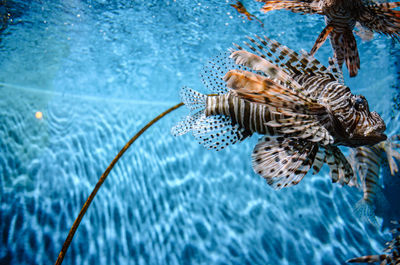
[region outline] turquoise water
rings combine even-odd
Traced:
[[[204,92],[199,75],[203,65],[211,58],[252,34],[266,35],[281,42],[295,50],[310,49],[324,25],[322,17],[298,15],[283,11],[266,14],[259,13],[260,3],[243,1],[247,8],[264,22],[264,28],[257,22],[244,19],[225,1],[121,1],[36,0],[32,1],[6,1],[0,12],[10,12],[10,20],[1,27],[0,46],[0,264],[50,264],[54,263],[75,217],[103,171],[126,142],[151,119],[169,107],[179,102],[179,88],[185,85]],[[182,108],[160,121],[135,142],[111,173],[85,216],[66,256],[63,264],[343,264],[349,258],[367,254],[380,253],[390,236],[387,230],[364,222],[351,210],[361,196],[361,191],[331,183],[325,167],[317,176],[308,175],[296,186],[279,191],[272,190],[251,168],[251,153],[258,136],[219,152],[206,150],[189,135],[176,138],[170,135],[170,128],[188,112]],[[345,80],[355,94],[362,93],[368,99],[371,109],[378,111],[388,124],[388,134],[399,133],[398,110],[394,98],[398,97],[399,46],[386,37],[376,35],[372,42],[364,42],[357,37],[361,61],[361,70],[356,78],[349,79],[345,68]],[[386,204],[378,205],[380,222],[387,223],[394,217],[399,218],[399,176],[392,177],[384,170]],[[327,42],[316,55],[325,65],[332,50]],[[34,118],[37,111],[43,112],[43,119]]]

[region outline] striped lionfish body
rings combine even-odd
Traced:
[[[348,69],[351,77],[356,76],[360,67],[360,61],[355,38],[353,34],[353,30],[357,22],[363,29],[388,35],[395,39],[400,38],[400,12],[392,9],[400,6],[400,2],[386,3],[376,3],[372,1],[364,0],[269,0],[257,0],[265,3],[262,9],[265,12],[280,9],[286,9],[294,12],[306,14],[319,14],[325,16],[326,26],[320,34],[310,52],[312,56],[322,45],[329,36],[335,57],[340,67],[345,63]]]
[[[399,171],[395,159],[400,160],[400,153],[395,150],[395,148],[400,148],[399,144],[392,142],[400,138],[397,134],[391,137],[391,138],[372,146],[363,146],[355,148],[352,152],[350,159],[353,169],[358,176],[363,190],[363,197],[356,205],[355,211],[363,218],[365,218],[372,223],[376,223],[374,211],[376,199],[377,195],[382,193],[382,189],[379,183],[379,179],[381,164],[387,161],[392,175]],[[355,186],[359,185],[357,179],[355,179]]]
[[[254,133],[265,135],[255,147],[252,155],[253,169],[275,188],[281,188],[297,184],[312,167],[315,174],[326,162],[330,168],[333,182],[348,183],[353,175],[352,168],[337,146],[342,145],[354,147],[370,144],[374,144],[386,139],[384,134],[385,124],[377,113],[369,111],[368,104],[364,97],[351,94],[350,89],[340,83],[341,77],[337,68],[327,69],[314,58],[308,55],[300,55],[275,41],[257,36],[254,38],[249,38],[250,42],[246,44],[253,53],[245,50],[238,45],[230,53],[217,58],[204,67],[202,75],[203,82],[214,94],[204,95],[186,87],[181,90],[181,97],[192,113],[172,129],[173,135],[181,135],[191,131],[197,140],[207,148],[219,150],[244,139]]]
[[[400,264],[400,227],[398,227],[399,223],[400,222],[391,222],[397,225],[397,227],[391,231],[392,235],[392,240],[386,243],[386,248],[382,251],[386,253],[385,254],[377,255],[371,255],[359,257],[348,260],[346,261],[349,263],[378,263],[378,261],[380,265],[396,265]]]

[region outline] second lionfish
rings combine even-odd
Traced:
[[[249,137],[254,133],[265,135],[254,148],[252,161],[255,172],[265,178],[270,185],[277,189],[297,184],[312,167],[317,173],[325,161],[329,166],[333,182],[348,183],[353,175],[351,166],[337,146],[342,145],[354,147],[375,144],[386,139],[384,122],[376,112],[370,112],[366,99],[361,95],[353,95],[348,87],[340,83],[341,77],[336,66],[329,69],[320,64],[316,59],[306,54],[301,55],[273,40],[256,36],[245,43],[253,53],[249,52],[238,46],[228,54],[224,54],[208,64],[202,72],[203,83],[215,94],[204,95],[189,88],[182,88],[181,97],[186,106],[191,110],[191,114],[172,129],[173,135],[181,135],[191,131],[197,140],[208,148],[218,150]]]
[[[325,41],[329,35],[331,43],[334,52],[334,56],[337,60],[340,66],[345,62],[351,76],[356,76],[360,65],[360,61],[356,41],[352,31],[357,22],[361,28],[391,36],[392,38],[397,39],[400,37],[400,12],[392,9],[400,6],[400,2],[383,3],[379,3],[369,0],[256,0],[264,3],[262,10],[266,12],[273,10],[286,9],[296,13],[309,14],[317,14],[325,16],[326,26],[317,39],[311,51],[312,56]]]
[[[392,177],[399,170],[395,160],[396,159],[400,161],[400,153],[394,149],[399,148],[400,144],[394,142],[400,139],[400,135],[393,135],[391,138],[372,146],[362,146],[353,149],[349,160],[351,163],[355,172],[355,177],[350,185],[358,187],[360,182],[361,184],[363,192],[363,196],[360,201],[356,205],[355,210],[360,216],[360,217],[369,221],[374,224],[378,224],[375,218],[375,207],[379,196],[384,201],[384,197],[380,183],[380,169],[382,164],[387,164],[390,170]]]

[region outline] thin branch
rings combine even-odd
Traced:
[[[180,103],[165,111],[159,115],[143,127],[137,134],[132,137],[120,151],[101,176],[95,187],[84,204],[78,216],[75,220],[63,245],[56,262],[55,265],[59,265],[63,263],[62,262],[78,227],[87,210],[98,191],[112,169],[125,152],[139,136],[143,134],[147,129],[163,117],[173,111],[185,104]]]

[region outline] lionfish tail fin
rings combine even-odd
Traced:
[[[193,89],[187,87],[183,87],[180,92],[181,98],[183,102],[190,110],[190,114],[184,118],[171,129],[171,133],[175,136],[179,136],[191,132],[198,141],[201,144],[208,149],[213,149],[218,151],[223,149],[227,146],[242,140],[251,135],[251,133],[242,128],[238,125],[233,123],[230,117],[219,115],[206,116],[205,111],[208,96],[216,96],[214,95],[205,95],[193,90]]]
[[[347,67],[349,71],[350,77],[355,77],[360,69],[360,60],[357,46],[355,38],[351,30],[349,28],[347,31],[341,32],[332,31],[330,35],[331,42],[334,53],[334,57],[338,62],[340,69],[345,61]]]
[[[311,168],[318,150],[318,144],[303,140],[294,138],[264,136],[255,147],[252,156],[252,163],[254,171],[261,176],[275,189],[280,189],[298,184]]]
[[[194,126],[200,117],[202,112],[205,108],[206,100],[207,96],[187,87],[182,87],[180,92],[180,96],[182,101],[190,110],[191,114],[185,117],[179,122],[171,129],[171,133],[175,136],[179,136],[187,133],[192,130]]]
[[[385,255],[371,255],[358,257],[350,259],[345,262],[349,263],[370,263],[379,262],[385,260],[385,259],[387,255],[383,254]]]
[[[196,112],[204,110],[206,102],[207,95],[202,94],[188,87],[183,87],[180,91],[180,96],[183,103],[189,108],[191,112],[196,113]]]
[[[316,6],[312,6],[312,4],[304,1],[300,1],[292,0],[287,1],[265,0],[256,0],[259,2],[264,2],[264,6],[260,9],[264,12],[268,12],[274,10],[286,9],[295,13],[309,14],[313,14],[318,13],[319,10],[318,10]]]
[[[375,208],[370,202],[366,201],[363,198],[357,202],[353,209],[355,214],[363,220],[367,221],[376,226],[378,226],[378,223],[375,216]]]

